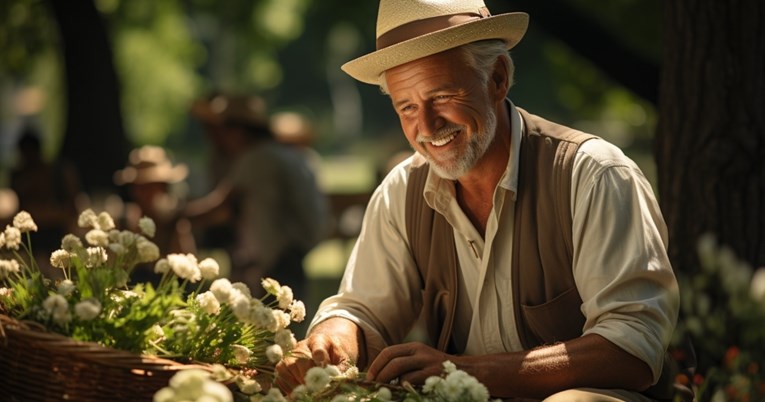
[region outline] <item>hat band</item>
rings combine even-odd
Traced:
[[[429,33],[463,24],[471,21],[487,17],[491,15],[486,7],[481,7],[478,13],[467,13],[439,16],[410,22],[397,27],[379,36],[376,42],[377,50]]]

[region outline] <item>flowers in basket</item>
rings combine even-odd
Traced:
[[[73,234],[64,235],[59,250],[53,251],[50,257],[51,266],[61,270],[60,279],[45,276],[33,256],[31,234],[38,229],[30,214],[20,211],[0,235],[0,313],[20,321],[34,321],[49,330],[77,340],[93,342],[116,349],[173,359],[181,362],[210,363],[217,380],[236,383],[243,393],[255,394],[271,386],[274,365],[294,348],[296,341],[288,326],[305,318],[305,308],[302,302],[295,299],[290,288],[268,278],[262,280],[265,296],[254,298],[247,285],[219,277],[219,265],[209,257],[200,261],[192,254],[170,254],[160,259],[160,250],[151,240],[156,229],[153,221],[145,216],[140,222],[140,233],[117,229],[110,215],[87,209],[79,216],[78,225],[85,230],[84,240]],[[158,283],[130,283],[130,275],[138,264],[152,264],[159,277]]]

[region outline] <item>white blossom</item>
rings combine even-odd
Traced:
[[[73,234],[66,234],[62,239],[61,245],[61,249],[65,250],[69,252],[72,252],[83,247],[83,244],[80,238]]]
[[[303,302],[298,300],[293,300],[289,307],[290,315],[291,320],[295,322],[301,322],[305,319],[306,311],[305,306]]]
[[[173,272],[180,278],[189,281],[193,283],[199,281],[201,278],[201,274],[197,265],[196,259],[197,258],[190,254],[168,254],[167,260]]]
[[[5,236],[4,232],[0,232],[0,248],[4,247],[5,245]]]
[[[250,299],[246,296],[238,292],[237,291],[237,296],[233,297],[229,304],[235,316],[239,321],[243,322],[250,321]]]
[[[170,265],[167,259],[163,258],[164,259],[160,259],[155,263],[154,272],[160,274],[164,274],[170,271]]]
[[[43,303],[43,308],[53,319],[57,323],[61,325],[68,323],[71,319],[71,314],[69,311],[69,306],[67,300],[62,296],[58,294],[49,295]]]
[[[9,276],[13,273],[18,273],[20,269],[19,263],[15,260],[0,260],[0,280],[4,279]]]
[[[0,289],[0,298],[9,297],[13,294],[13,289],[4,287],[3,287],[1,288]]]
[[[252,298],[252,294],[250,289],[245,283],[241,282],[236,282],[232,284],[232,288],[240,292],[249,298]]]
[[[288,400],[281,394],[280,390],[276,387],[271,387],[265,397],[259,399],[259,402],[288,402]]]
[[[765,267],[760,267],[754,274],[751,281],[750,290],[750,295],[752,299],[760,303],[765,304]]]
[[[65,297],[70,295],[75,291],[76,287],[73,281],[68,279],[65,279],[60,282],[57,287],[57,293]]]
[[[231,283],[228,279],[224,278],[220,278],[212,282],[210,286],[210,290],[215,296],[217,300],[221,303],[229,303],[232,291],[232,287]]]
[[[108,257],[106,250],[102,247],[89,247],[84,251],[86,252],[84,264],[86,267],[91,268],[97,267],[103,265],[107,261]]]
[[[274,296],[278,296],[281,287],[278,281],[275,280],[271,278],[264,278],[261,282],[262,287],[270,294]]]
[[[205,292],[197,295],[196,300],[199,304],[203,311],[211,315],[217,315],[220,310],[220,304],[214,294],[210,290]]]
[[[160,251],[157,245],[144,237],[138,236],[136,239],[136,246],[138,257],[139,262],[149,262],[154,261],[158,259],[160,255]]]
[[[283,352],[282,348],[278,344],[274,344],[267,347],[265,353],[268,360],[272,363],[278,363],[283,357]]]
[[[306,373],[305,378],[305,384],[308,389],[312,392],[316,392],[322,390],[329,384],[331,380],[329,375],[325,369],[319,366],[310,368]]]
[[[242,376],[236,376],[236,382],[237,386],[241,392],[247,395],[251,395],[259,392],[263,389],[261,386],[256,380]]]
[[[21,233],[19,229],[13,226],[8,225],[4,231],[5,243],[5,248],[11,249],[18,250],[21,243]]]
[[[281,286],[276,297],[280,308],[284,309],[288,308],[291,304],[293,300],[293,293],[292,289],[288,286]]]
[[[50,257],[50,262],[53,267],[59,268],[63,269],[71,267],[71,257],[70,253],[62,249],[60,249],[53,252]]]
[[[238,363],[243,365],[247,364],[252,353],[250,349],[244,346],[240,345],[232,345],[231,347],[234,353],[234,356]]]
[[[106,212],[101,212],[97,217],[96,223],[96,227],[104,231],[108,231],[115,228],[115,224],[111,216]]]
[[[144,216],[138,220],[138,226],[143,234],[149,237],[154,237],[156,232],[156,224],[150,217]]]
[[[295,336],[290,330],[286,329],[280,329],[275,333],[274,338],[274,342],[280,346],[283,350],[287,352],[291,351],[295,347],[297,342]]]
[[[339,369],[336,365],[326,365],[325,369],[330,377],[341,377],[342,375],[341,371]]]
[[[75,304],[74,310],[76,315],[82,320],[87,321],[91,320],[95,318],[100,314],[101,310],[101,304],[95,299],[87,299],[82,301]]]
[[[213,280],[217,278],[219,274],[219,264],[214,259],[210,258],[206,258],[201,261],[198,265],[203,279],[209,280]]]
[[[105,247],[109,244],[109,240],[108,233],[102,230],[98,229],[92,229],[86,233],[85,238],[87,243],[93,246],[98,246]]]
[[[81,212],[78,218],[78,226],[83,228],[90,227],[96,227],[97,221],[98,219],[95,213],[92,209],[88,208]]]
[[[13,219],[13,226],[17,228],[21,233],[30,232],[37,232],[38,228],[32,217],[27,211],[21,211],[17,213]]]

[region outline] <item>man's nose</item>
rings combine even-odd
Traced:
[[[445,121],[435,109],[429,106],[424,106],[421,110],[419,115],[418,128],[423,135],[432,136],[441,128],[445,125]]]

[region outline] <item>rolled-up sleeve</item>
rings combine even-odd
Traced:
[[[586,318],[584,333],[598,334],[649,364],[656,382],[661,372],[664,353],[668,345],[677,320],[679,305],[678,286],[667,255],[667,230],[651,186],[638,167],[615,147],[601,140],[590,140],[581,147],[575,163],[572,187],[572,200],[574,256],[574,276],[583,302],[582,310]]]
[[[312,326],[330,317],[344,317],[358,324],[365,334],[368,356],[373,357],[386,346],[402,341],[418,318],[422,303],[419,275],[409,250],[405,227],[406,165],[399,165],[381,184],[372,195],[366,210],[360,234],[349,259],[337,294],[322,301],[312,322]]]

